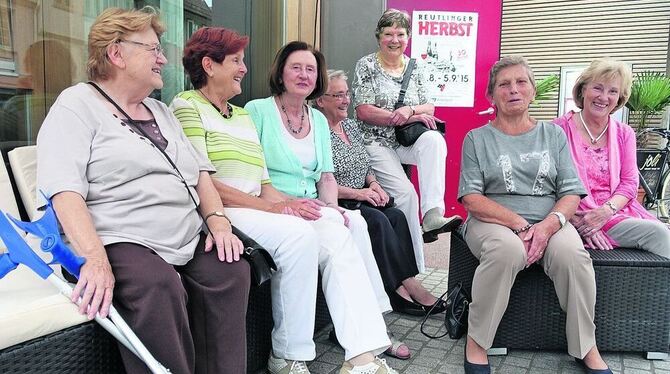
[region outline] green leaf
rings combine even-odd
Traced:
[[[670,79],[663,72],[648,71],[644,71],[637,74],[636,75],[631,88],[631,94],[626,106],[632,113],[631,119],[639,119],[638,131],[643,130],[646,126],[647,119],[660,113],[670,104]]]
[[[540,100],[544,100],[549,99],[551,94],[559,87],[560,80],[558,75],[552,74],[536,83],[536,94],[533,103],[535,103]]]

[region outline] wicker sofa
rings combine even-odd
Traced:
[[[43,281],[22,265],[0,281],[0,369],[0,373],[124,373],[116,341],[95,322],[89,322],[76,311],[76,307],[47,282]],[[11,151],[9,156],[12,172],[8,172],[4,161],[0,156],[0,209],[17,217],[22,213],[24,219],[32,219],[35,208],[35,147],[22,147]],[[247,318],[247,351],[248,373],[255,373],[265,368],[271,345],[270,335],[273,325],[271,313],[270,281],[250,291]],[[315,332],[330,324],[330,317],[323,294],[318,288]],[[0,240],[0,253],[5,250]]]
[[[589,251],[595,269],[597,292],[595,323],[598,346],[601,351],[619,351],[646,352],[648,358],[664,359],[668,357],[670,334],[670,260],[648,252],[631,249],[618,249],[611,251]],[[540,266],[534,265],[518,274],[511,293],[508,307],[499,327],[492,348],[567,350],[565,334],[565,314],[561,310],[551,281]],[[460,282],[470,291],[475,270],[479,264],[460,235],[453,233],[451,239],[449,274],[449,289]]]

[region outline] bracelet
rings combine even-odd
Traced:
[[[414,110],[413,106],[409,105],[409,107],[412,111],[411,117],[412,115],[413,117],[416,113],[415,108]]]
[[[374,180],[368,183],[368,187],[370,187],[373,183],[377,183],[380,187],[381,186],[379,182],[376,180]]]
[[[515,235],[519,235],[518,234],[529,230],[529,229],[534,225],[530,223],[525,226],[521,228],[517,229],[512,229],[512,231]]]
[[[221,217],[226,219],[229,223],[230,224],[232,224],[229,218],[222,212],[218,211],[215,211],[208,214],[204,217],[204,222],[206,223],[209,218],[213,216]]]
[[[605,205],[612,210],[613,213],[615,213],[619,210],[618,209],[615,204],[608,200],[603,204]]]

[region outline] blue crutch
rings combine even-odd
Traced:
[[[47,202],[47,206],[44,215],[38,220],[34,222],[21,222],[0,210],[0,237],[7,248],[7,252],[0,255],[0,279],[21,264],[28,267],[39,276],[54,285],[61,293],[70,298],[73,290],[72,286],[54,274],[53,269],[37,256],[11,225],[7,217],[20,229],[36,236],[41,239],[40,248],[53,256],[50,264],[58,263],[75,277],[79,278],[79,270],[86,260],[76,255],[62,240],[58,228],[58,223],[50,200],[43,195]],[[171,372],[155,359],[119,314],[115,308],[111,305],[108,318],[101,318],[97,313],[95,319],[100,325],[145,363],[153,374],[162,374]]]

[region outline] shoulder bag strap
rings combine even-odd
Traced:
[[[203,221],[204,224],[208,231],[211,231],[195,199],[188,186],[188,184],[176,165],[164,150],[160,148],[148,134],[138,125],[136,121],[129,116],[107,93],[94,82],[90,81],[88,83],[93,87],[121,113],[126,117],[128,121],[132,123],[139,132],[154,145],[154,147],[162,153],[165,159],[172,167],[176,172],[181,180],[182,183],[185,187],[191,199],[195,206],[196,211]],[[145,107],[146,107],[146,104],[142,103]],[[148,107],[147,108],[150,111]]]
[[[397,102],[395,106],[396,109],[400,107],[404,106],[404,100],[409,83],[411,74],[414,69],[416,61],[414,58],[411,58],[408,63],[407,67],[403,76],[403,80],[401,84],[401,87]]]

